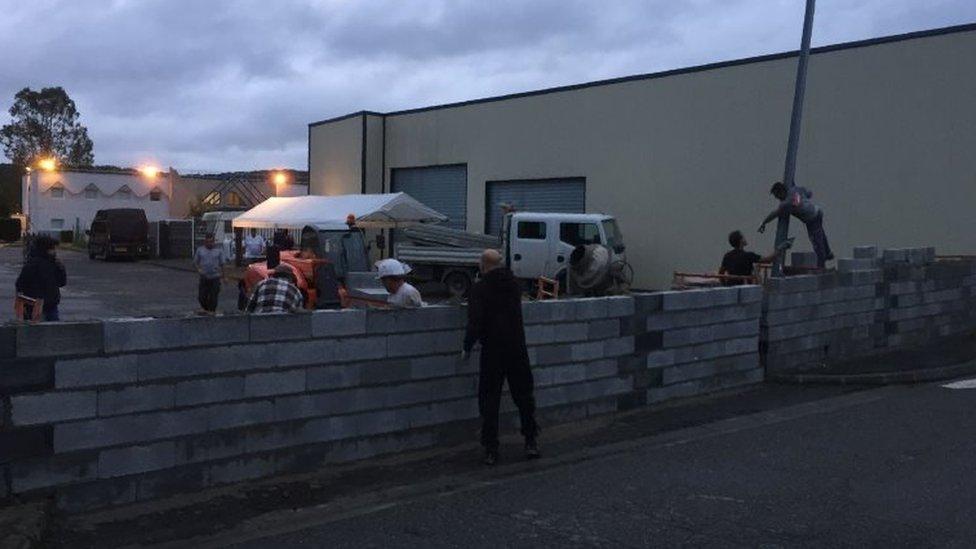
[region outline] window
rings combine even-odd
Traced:
[[[611,219],[612,220],[606,220],[602,222],[607,241],[607,245],[612,248],[615,252],[619,253],[623,252],[623,238],[616,221]]]
[[[64,187],[59,184],[51,187],[50,192],[51,197],[57,199],[63,199],[65,191]]]
[[[89,184],[85,189],[84,194],[85,198],[90,200],[97,199],[99,193],[98,188],[93,184]]]
[[[233,233],[233,229],[232,220],[224,220],[223,225],[223,231],[226,233],[231,234]]]
[[[128,186],[124,185],[116,192],[117,197],[124,200],[128,200],[131,199],[132,193],[131,189]]]
[[[575,246],[601,243],[599,229],[598,225],[593,223],[560,223],[560,240],[570,245]]]
[[[243,202],[240,195],[233,191],[228,191],[225,196],[225,205],[230,206],[236,207],[241,206]]]
[[[518,223],[517,237],[521,239],[532,239],[545,240],[546,236],[546,226],[544,222],[520,221]]]
[[[64,219],[56,218],[52,219],[51,220],[51,228],[54,229],[63,229],[64,227]]]
[[[161,198],[162,192],[157,188],[158,189],[154,189],[149,193],[150,197],[150,200],[153,201],[157,202],[161,200]]]

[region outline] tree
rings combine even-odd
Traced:
[[[93,144],[87,133],[87,128],[78,122],[79,115],[74,102],[62,87],[52,87],[34,91],[27,87],[15,94],[15,102],[9,110],[12,121],[0,128],[0,139],[7,157],[17,165],[30,166],[37,158],[53,156],[62,164],[73,166],[90,166],[93,161]]]

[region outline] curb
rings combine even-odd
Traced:
[[[37,501],[29,503],[16,504],[0,508],[0,549],[29,549],[43,546],[42,542],[50,519],[50,506],[48,501]]]
[[[910,384],[944,380],[976,373],[976,359],[967,362],[940,367],[901,371],[857,374],[808,374],[804,373],[794,374],[781,373],[777,374],[767,374],[767,381],[794,384],[870,385]]]

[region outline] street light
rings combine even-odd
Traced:
[[[285,172],[281,171],[278,171],[273,174],[273,181],[276,186],[284,186],[287,182],[288,178]]]
[[[156,167],[152,166],[144,166],[140,168],[140,172],[145,176],[149,178],[153,178],[157,176],[160,170]]]
[[[38,161],[38,165],[41,169],[45,171],[52,172],[57,169],[57,160],[52,157],[44,158]]]

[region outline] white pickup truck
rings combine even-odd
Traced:
[[[484,248],[496,247],[501,250],[506,263],[517,277],[531,286],[540,276],[558,280],[561,288],[572,291],[573,285],[569,283],[571,254],[580,247],[602,246],[608,252],[609,262],[626,266],[625,249],[622,236],[615,219],[611,216],[598,214],[513,212],[505,215],[501,239],[441,228],[428,232],[422,226],[401,233],[394,247],[394,256],[409,264],[419,278],[444,282],[453,296],[464,296],[470,288],[478,273],[478,261]]]

